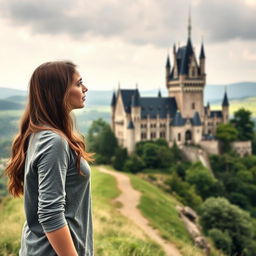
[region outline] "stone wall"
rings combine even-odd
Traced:
[[[252,153],[252,145],[251,141],[236,141],[232,143],[232,148],[242,157],[246,155],[251,155]]]
[[[200,142],[200,146],[209,154],[219,154],[219,142],[216,140],[203,140],[201,141]]]

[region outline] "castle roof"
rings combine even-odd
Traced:
[[[184,75],[184,74],[187,75],[188,73],[189,67],[189,63],[190,57],[194,54],[193,51],[192,44],[190,38],[188,38],[187,45],[186,44],[185,50],[183,54],[183,58],[181,60],[181,66],[180,73]]]
[[[134,129],[134,125],[132,121],[130,120],[127,127],[129,129]]]
[[[159,118],[166,118],[169,112],[170,118],[173,118],[177,109],[177,106],[175,98],[171,97],[141,97],[141,118],[144,119],[149,115],[149,119],[150,117],[152,119],[157,118],[157,114],[159,114]]]
[[[132,97],[135,93],[136,89],[120,89],[121,97],[122,97],[122,101],[124,105],[125,112],[130,113],[131,111],[131,103]]]
[[[202,59],[205,59],[204,47],[203,42],[201,46],[200,57],[198,58]]]
[[[136,98],[137,96],[139,99],[139,105],[141,108],[141,117],[142,119],[146,119],[149,114],[149,116],[150,120],[151,119],[157,118],[157,114],[159,114],[159,118],[165,118],[167,117],[167,113],[169,113],[171,119],[172,118],[173,118],[177,110],[177,106],[175,98],[171,97],[141,97],[140,98],[138,89],[120,89],[120,91],[124,107],[126,113],[131,113],[131,108],[133,105]],[[134,98],[134,100],[131,99]]]
[[[171,123],[172,126],[184,126],[186,122],[187,121],[183,118],[182,117],[180,112],[178,111],[177,111],[173,120]]]
[[[139,106],[140,106],[140,95],[138,90],[137,88],[132,96],[132,102],[131,100],[132,106],[136,107]]]
[[[194,116],[192,117],[194,118],[191,118],[192,125],[195,126],[201,126],[202,125],[200,117],[198,112],[195,112]]]
[[[222,106],[229,106],[229,103],[226,91],[225,92],[222,104]]]
[[[170,68],[170,60],[169,55],[168,53],[166,64],[166,68]]]
[[[114,107],[116,104],[116,96],[114,91],[113,94],[111,102],[111,106]]]
[[[211,118],[215,117],[222,118],[222,111],[218,110],[219,111],[210,111],[210,116]]]

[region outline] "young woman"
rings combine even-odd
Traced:
[[[55,255],[64,256],[93,256],[93,233],[91,209],[90,178],[90,168],[87,161],[92,161],[92,154],[86,152],[83,138],[73,130],[73,121],[69,113],[74,109],[84,108],[85,94],[88,90],[84,84],[74,64],[70,62],[59,61],[44,63],[37,68],[32,75],[29,87],[29,97],[25,112],[21,120],[20,130],[12,145],[12,155],[5,172],[9,177],[8,191],[14,196],[24,195],[24,204],[26,220],[23,228],[19,256],[51,256]]]

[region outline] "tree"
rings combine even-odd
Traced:
[[[254,232],[253,231],[252,219],[250,218],[249,214],[238,207],[234,205],[230,204],[228,200],[224,198],[212,198],[207,199],[202,205],[200,212],[200,220],[205,233],[208,234],[210,229],[218,229],[228,234],[232,241],[232,250],[231,255],[241,255],[253,239]]]
[[[221,230],[214,228],[215,229],[210,229],[208,232],[209,235],[212,239],[213,240],[216,247],[217,248],[221,250],[228,255],[230,255],[231,251],[232,241],[227,232],[222,232]]]
[[[115,136],[111,129],[110,125],[102,119],[97,119],[99,120],[94,121],[89,129],[87,139],[89,150],[95,152],[96,154],[95,158],[97,163],[110,163],[111,159],[115,152],[115,150],[118,144]]]
[[[141,171],[145,168],[145,164],[143,160],[142,161],[141,157],[136,155],[137,154],[132,154],[126,161],[124,165],[124,171],[128,172],[137,173]]]
[[[231,122],[236,128],[238,132],[238,139],[244,141],[249,140],[253,140],[254,136],[254,123],[251,119],[251,115],[252,113],[250,111],[243,108],[240,109],[234,113],[234,117],[231,121]]]
[[[207,168],[206,168],[199,162],[195,162],[197,163],[193,163],[191,167],[186,171],[186,175],[185,180],[192,185],[194,185],[198,194],[204,199],[205,199],[211,196],[217,196],[219,192],[217,188],[218,181],[214,178]]]
[[[222,148],[224,152],[227,152],[231,150],[231,142],[235,141],[237,139],[238,133],[237,129],[231,124],[227,123],[229,124],[219,124],[217,128],[216,134],[216,138],[221,141],[222,145]]]
[[[127,160],[128,155],[127,153],[127,149],[125,148],[117,147],[115,151],[115,153],[113,159],[113,167],[118,170],[123,170],[124,165],[126,160]]]
[[[192,186],[186,182],[182,181],[180,177],[175,173],[165,182],[169,187],[169,192],[174,192],[176,193],[178,198],[182,203],[191,207],[197,210],[202,203],[202,199],[201,198],[196,192],[194,186]]]

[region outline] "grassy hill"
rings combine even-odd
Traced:
[[[93,206],[94,223],[95,245],[95,255],[100,256],[164,256],[164,253],[160,247],[149,239],[146,234],[142,231],[130,221],[121,215],[118,210],[119,205],[113,204],[111,200],[119,195],[120,192],[117,187],[115,179],[110,175],[99,172],[96,167],[92,167],[92,184]],[[175,243],[183,255],[188,256],[204,256],[203,252],[194,246],[182,222],[178,216],[175,205],[180,203],[176,200],[152,185],[133,175],[130,175],[134,187],[140,190],[143,194],[139,207],[144,215],[148,218],[152,226],[159,229],[163,237]],[[23,200],[5,197],[0,204],[0,256],[12,256],[17,255],[19,247],[21,230],[24,221],[23,204]],[[212,256],[220,256],[221,253],[213,252]]]

